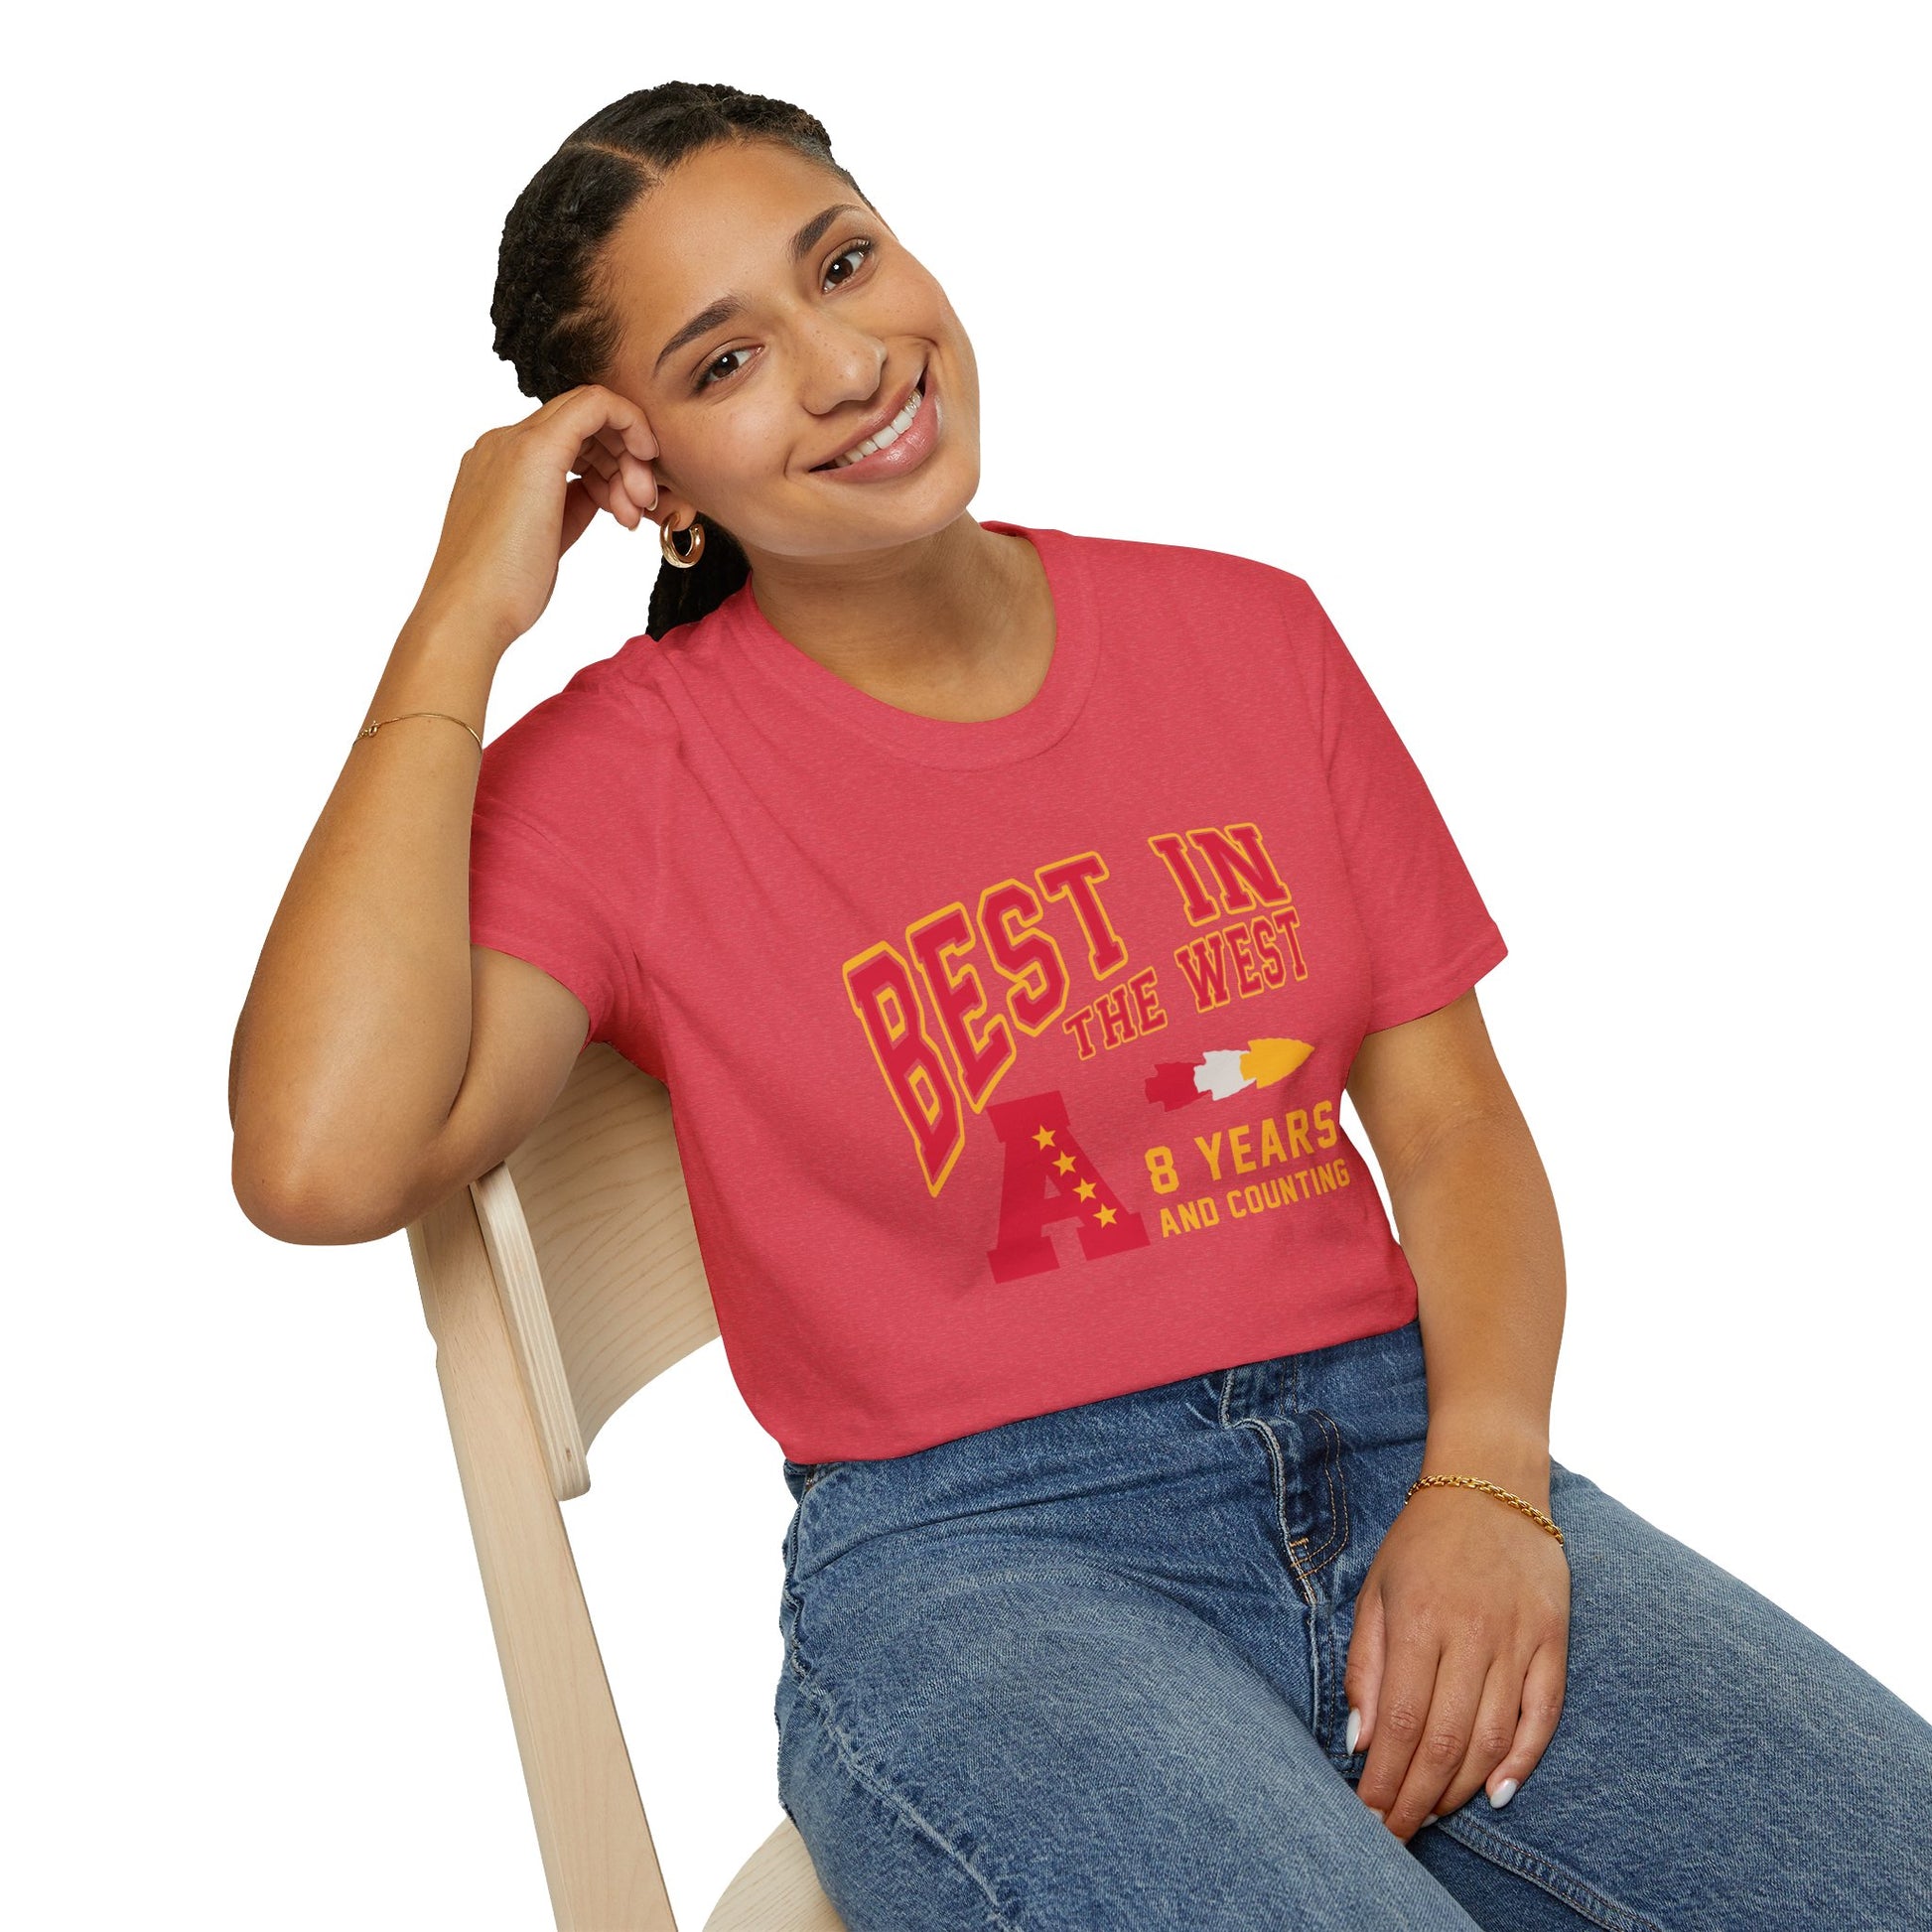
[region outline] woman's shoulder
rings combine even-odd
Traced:
[[[1306,580],[1292,571],[1262,559],[1204,545],[1059,532],[1093,571],[1100,585],[1130,577],[1169,583],[1200,591],[1222,591],[1291,599],[1310,593]]]
[[[528,743],[587,739],[613,735],[633,736],[640,729],[648,730],[653,720],[664,721],[664,708],[656,688],[661,641],[642,632],[624,640],[617,650],[579,666],[561,687],[530,706],[499,737]]]
[[[1078,559],[1093,602],[1108,620],[1152,626],[1207,624],[1229,641],[1240,638],[1265,651],[1285,651],[1292,656],[1320,655],[1326,646],[1327,617],[1306,578],[1285,567],[1260,558],[1197,544],[1063,533],[1070,555]]]
[[[581,665],[560,688],[538,700],[486,742],[479,789],[504,796],[581,789],[645,766],[649,745],[676,737],[675,721],[655,682],[658,640],[639,632],[609,654]]]

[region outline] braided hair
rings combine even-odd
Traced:
[[[513,363],[520,392],[543,403],[577,386],[602,380],[617,351],[621,325],[597,279],[602,247],[635,202],[679,162],[719,142],[762,139],[782,143],[833,171],[864,201],[855,179],[835,161],[823,123],[796,105],[723,84],[669,81],[624,95],[576,127],[517,197],[503,224],[491,310],[495,354]],[[646,629],[653,638],[708,614],[749,580],[750,564],[736,537],[708,518],[702,556],[688,569],[662,562],[650,597]]]

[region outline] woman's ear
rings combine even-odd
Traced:
[[[648,514],[651,520],[661,528],[667,525],[680,534],[688,529],[699,513],[695,505],[677,490],[663,483],[660,478],[657,501]]]

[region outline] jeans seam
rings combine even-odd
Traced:
[[[1298,1579],[1306,1585],[1313,1573],[1297,1557],[1297,1551],[1311,1540],[1307,1537],[1291,1538],[1286,1511],[1286,1458],[1270,1425],[1259,1418],[1242,1418],[1235,1426],[1255,1432],[1265,1444],[1273,1474],[1272,1488],[1278,1527],[1288,1563]],[[1318,1607],[1315,1592],[1311,1587],[1303,1592],[1311,1608]]]
[[[997,1932],[1022,1932],[989,1883],[951,1837],[929,1818],[882,1772],[867,1764],[859,1755],[839,1720],[831,1698],[818,1680],[801,1672],[798,1689],[816,1710],[842,1764],[853,1781],[941,1851],[985,1897]]]
[[[785,1663],[794,1680],[802,1682],[806,1672],[799,1650],[799,1621],[803,1603],[794,1583],[798,1552],[798,1534],[802,1507],[794,1506],[785,1534],[783,1555],[784,1567],[781,1582],[781,1594],[787,1609],[783,1631]]]
[[[1313,1582],[1316,1573],[1338,1557],[1349,1541],[1350,1531],[1347,1486],[1339,1466],[1340,1452],[1339,1430],[1323,1412],[1311,1408],[1304,1413],[1317,1417],[1327,1439],[1323,1462],[1332,1530],[1318,1550],[1305,1552],[1299,1559],[1291,1549],[1291,1560],[1304,1583],[1313,1625],[1311,1635],[1318,1648],[1318,1671],[1311,1689],[1311,1714],[1317,1740],[1326,1751],[1338,1731],[1343,1670],[1336,1653],[1335,1617],[1325,1609]]]
[[[1327,1481],[1331,1524],[1335,1525],[1327,1542],[1302,1566],[1307,1579],[1323,1668],[1320,1681],[1312,1687],[1311,1716],[1318,1743],[1326,1750],[1332,1750],[1332,1740],[1340,1735],[1341,1705],[1345,1702],[1343,1690],[1344,1660],[1337,1655],[1336,1620],[1331,1604],[1325,1611],[1311,1583],[1315,1572],[1336,1559],[1349,1542],[1351,1533],[1347,1484],[1340,1466],[1340,1433],[1326,1413],[1310,1408],[1330,1436],[1324,1458],[1324,1474]]]
[[[787,1668],[794,1679],[802,1682],[805,1672],[798,1648],[797,1623],[800,1606],[799,1599],[787,1582],[781,1585],[781,1590],[790,1613],[784,1639],[785,1661]]]
[[[1667,1932],[1658,1921],[1617,1901],[1562,1865],[1501,1833],[1470,1820],[1463,1810],[1443,1817],[1436,1827],[1502,1869],[1535,1884],[1606,1932]]]
[[[1280,1446],[1268,1424],[1256,1418],[1241,1418],[1234,1427],[1251,1431],[1263,1442],[1271,1466],[1271,1489],[1280,1536],[1291,1565],[1294,1561],[1293,1550],[1307,1538],[1291,1539],[1286,1512],[1285,1460]]]
[[[1349,1537],[1349,1514],[1346,1481],[1340,1470],[1341,1440],[1338,1427],[1326,1413],[1311,1407],[1304,1413],[1316,1418],[1328,1442],[1323,1456],[1323,1473],[1327,1488],[1331,1527],[1329,1538],[1318,1549],[1308,1552],[1302,1563],[1311,1576],[1335,1558],[1346,1545]]]
[[[1290,1538],[1286,1512],[1285,1458],[1271,1426],[1258,1418],[1243,1418],[1236,1427],[1252,1429],[1263,1440],[1272,1467],[1271,1487],[1275,1500],[1278,1530],[1285,1549],[1287,1565],[1307,1605],[1309,1625],[1311,1715],[1318,1724],[1322,1704],[1332,1696],[1327,1687],[1333,1676],[1332,1632],[1311,1576],[1298,1561],[1297,1550],[1308,1538]]]

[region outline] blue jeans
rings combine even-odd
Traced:
[[[1761,1594],[1555,1461],[1550,1512],[1566,1532],[1573,1609],[1564,1710],[1544,1755],[1503,1810],[1476,1796],[1403,1843],[1352,1791],[1366,1754],[1346,1752],[1343,1674],[1359,1586],[1422,1461],[1429,1411],[1420,1325],[1394,1330],[1029,1418],[897,1457],[783,1467],[793,1498],[779,1619],[784,1653],[775,1702],[779,1795],[850,1932],[1105,1929],[1564,1932],[1932,1928],[1932,1726],[1881,1684]]]

